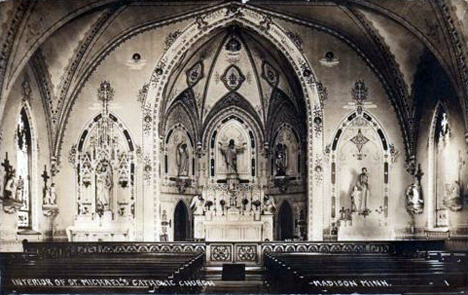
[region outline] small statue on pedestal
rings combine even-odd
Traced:
[[[177,146],[176,161],[178,172],[177,176],[188,176],[189,172],[189,156],[188,152],[187,145],[186,143],[179,143]]]
[[[352,211],[361,214],[367,211],[367,207],[369,194],[369,174],[367,168],[363,167],[362,170],[357,179],[357,181],[353,188],[351,195],[352,203]]]
[[[443,202],[444,206],[448,208],[449,210],[454,211],[459,211],[461,210],[463,206],[462,202],[460,189],[460,185],[458,180],[454,181],[455,182],[445,184],[445,194]]]
[[[46,189],[45,197],[44,198],[43,205],[56,205],[56,190],[55,183],[52,183],[50,187]]]
[[[276,176],[284,176],[286,175],[287,161],[287,147],[286,145],[281,143],[277,143],[275,149],[275,160]]]
[[[193,209],[193,214],[196,215],[201,215],[204,213],[204,209],[205,201],[201,195],[197,195],[199,196],[194,196],[191,203],[190,208]]]
[[[263,199],[263,213],[266,214],[273,214],[273,213],[276,208],[276,207],[273,196],[265,195]]]
[[[4,198],[7,199],[15,199],[16,195],[17,186],[16,181],[16,171],[13,169],[6,178],[6,181],[4,189]]]
[[[424,207],[424,201],[422,197],[422,193],[421,188],[420,181],[423,174],[419,164],[417,171],[414,175],[415,181],[413,184],[409,185],[406,191],[406,208],[408,212],[412,215],[417,214],[422,214]]]

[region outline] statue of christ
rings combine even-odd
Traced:
[[[237,175],[238,173],[237,160],[237,156],[238,154],[243,152],[245,148],[246,147],[244,147],[246,143],[244,143],[240,146],[236,146],[234,140],[235,139],[230,139],[228,144],[223,146],[224,145],[220,142],[219,141],[220,146],[220,150],[224,158],[227,167],[228,173],[229,174],[233,174]]]

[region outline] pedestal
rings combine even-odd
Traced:
[[[22,252],[22,247],[21,243],[18,239],[17,235],[18,227],[18,210],[23,204],[15,201],[11,199],[1,199],[0,202],[1,211],[0,224],[0,252]]]
[[[366,217],[353,213],[351,221],[340,221],[340,225],[338,229],[338,241],[347,241],[382,240],[392,240],[394,237],[393,229],[391,227],[383,225],[383,223],[378,216],[372,215],[372,214]]]

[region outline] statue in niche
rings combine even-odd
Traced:
[[[407,190],[406,191],[406,208],[409,213],[413,215],[415,214],[419,214],[423,213],[424,203],[421,192],[421,187],[418,180],[416,182],[408,186]]]
[[[176,161],[178,173],[177,175],[180,176],[188,176],[189,172],[189,155],[187,145],[186,143],[182,142],[177,145]]]
[[[284,176],[286,175],[287,161],[287,147],[286,145],[281,143],[277,143],[275,149],[275,160],[276,176]]]
[[[358,213],[362,213],[367,210],[367,207],[369,195],[369,174],[367,168],[363,167],[361,172],[358,176],[356,184],[353,186],[353,190],[351,194],[353,210]]]
[[[96,184],[96,193],[97,207],[101,207],[105,211],[110,210],[109,208],[111,192],[113,185],[113,180],[112,169],[107,161],[101,161],[98,166],[96,170],[97,177]]]
[[[193,214],[196,215],[201,215],[204,213],[204,209],[205,201],[201,195],[199,195],[193,197],[191,203],[190,208],[193,209]]]
[[[55,205],[56,203],[56,190],[55,183],[52,183],[50,187],[48,188],[47,189],[43,204],[44,205]]]
[[[415,178],[415,182],[409,186],[406,191],[406,207],[407,211],[411,214],[422,214],[424,206],[424,201],[422,197],[422,192],[420,183],[421,179],[424,174],[421,170],[420,164],[418,164],[417,169],[415,169],[413,174]]]
[[[442,118],[440,124],[440,136],[444,139],[445,139],[449,136],[450,130],[449,122],[448,121],[447,115],[445,112],[442,114]]]
[[[273,196],[265,195],[263,199],[263,213],[266,214],[273,214],[273,213],[276,208],[276,207]]]
[[[6,184],[5,182],[4,195],[5,199],[14,199],[16,196],[16,171],[13,169],[9,174],[7,177]]]
[[[236,146],[234,139],[230,139],[228,144],[227,146],[223,146],[223,145],[220,141],[220,150],[223,156],[228,170],[228,174],[232,174],[237,175],[238,173],[237,160],[237,156],[238,154],[243,152],[245,148],[245,143],[244,143],[240,146]]]
[[[461,210],[463,206],[462,202],[461,197],[460,185],[458,180],[457,180],[452,183],[449,183],[445,184],[445,194],[443,202],[444,206],[448,208],[449,210],[454,211],[459,211]]]
[[[16,194],[15,199],[19,201],[23,201],[24,191],[24,180],[20,174],[18,177],[18,179],[16,185]]]

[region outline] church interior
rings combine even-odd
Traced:
[[[212,293],[385,293],[430,294],[467,291],[468,203],[468,14],[468,1],[378,0],[211,1],[91,0],[69,1],[31,1],[9,0],[0,3],[0,248],[2,263],[2,292],[65,292]]]

